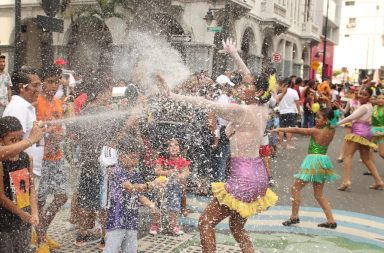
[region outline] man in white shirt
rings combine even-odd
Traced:
[[[212,159],[213,173],[213,177],[215,182],[224,182],[226,174],[227,163],[229,159],[230,153],[229,141],[225,133],[225,129],[228,124],[228,121],[219,117],[217,119],[217,127],[215,133],[217,139],[218,137],[218,143],[217,147],[214,151]],[[228,76],[231,74],[227,72],[226,75],[221,75],[216,78],[216,83],[220,84],[221,88],[221,93],[217,99],[217,102],[225,104],[231,103],[231,99],[230,96],[231,90],[235,85]]]
[[[1,117],[7,105],[11,98],[11,85],[12,87],[11,79],[8,72],[5,71],[5,65],[6,67],[5,61],[6,57],[4,55],[0,55],[0,117]]]
[[[36,119],[36,115],[35,108],[32,104],[37,101],[40,85],[41,87],[41,81],[37,74],[33,73],[15,72],[12,76],[12,82],[13,84],[12,89],[14,94],[10,102],[6,107],[4,111],[3,116],[13,116],[17,118],[20,122],[23,128],[24,135],[24,139],[28,138],[30,132]],[[25,151],[35,160],[36,143],[28,149]]]
[[[297,114],[300,114],[300,104],[299,97],[297,91],[289,87],[283,91],[278,97],[277,101],[280,101],[278,106],[280,115],[279,119],[280,123],[280,127],[284,128],[285,127],[295,127],[296,125]],[[286,133],[287,141],[286,149],[294,149],[292,142],[292,133]],[[282,144],[283,140],[284,134],[283,132],[279,132],[279,144]]]

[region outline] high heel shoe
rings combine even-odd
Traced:
[[[351,183],[342,183],[337,189],[337,190],[342,191],[350,191],[351,189]]]
[[[376,184],[369,186],[370,189],[379,190],[384,190],[384,183],[380,183],[382,184]]]
[[[322,223],[318,224],[318,227],[333,229],[336,229],[337,228],[337,224],[336,222],[332,223],[324,222],[326,223]]]
[[[282,222],[282,225],[285,226],[291,226],[291,225],[300,223],[300,219],[298,218],[290,218],[286,221]]]

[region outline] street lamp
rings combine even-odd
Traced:
[[[15,0],[15,28],[14,51],[14,65],[13,70],[17,72],[18,71],[21,69],[21,0]]]
[[[229,36],[229,28],[230,18],[231,6],[229,0],[225,0],[225,5],[224,9],[210,8],[208,10],[204,18],[203,18],[206,22],[209,27],[215,19],[213,11],[225,10],[224,11],[224,19],[222,25],[222,29],[221,31],[215,39],[216,48],[217,52],[221,46],[221,41],[227,39]],[[220,74],[224,72],[227,68],[228,63],[227,62],[227,57],[225,56],[219,56],[217,53],[214,59],[214,75]]]
[[[209,8],[209,9],[204,18],[203,18],[206,22],[209,27],[212,23],[214,19],[215,20],[212,10],[219,10],[221,9],[217,9]]]
[[[325,77],[325,71],[326,55],[327,39],[328,21],[329,4],[329,0],[327,0],[326,15],[325,25],[324,34],[323,52],[323,58],[322,75],[322,80],[324,83]]]

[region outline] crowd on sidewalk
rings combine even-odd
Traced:
[[[360,85],[332,84],[331,78],[320,82],[293,76],[279,79],[273,67],[258,77],[251,77],[250,72],[233,48],[233,44],[227,41],[224,47],[238,65],[236,71],[228,70],[213,79],[204,71],[196,73],[170,91],[161,76],[156,78],[161,96],[145,94],[140,84],[122,80],[114,81],[107,70],[85,73],[79,73],[65,69],[66,61],[60,57],[51,66],[40,69],[25,67],[11,75],[5,72],[5,57],[0,55],[0,209],[0,252],[29,252],[31,244],[38,253],[47,253],[61,246],[46,233],[56,215],[67,201],[71,201],[70,222],[78,231],[74,244],[80,248],[92,241],[99,240],[99,249],[106,253],[125,252],[136,252],[139,214],[139,205],[150,209],[152,216],[149,234],[167,233],[176,237],[184,233],[178,222],[179,215],[188,216],[186,191],[201,195],[212,195],[214,199],[199,220],[204,253],[214,249],[214,226],[224,218],[230,216],[231,231],[245,253],[252,248],[243,230],[247,218],[273,205],[278,199],[269,188],[276,185],[270,163],[271,159],[277,159],[280,149],[295,150],[292,135],[296,133],[311,136],[308,156],[303,162],[292,187],[292,216],[282,224],[288,226],[299,223],[300,190],[308,183],[314,184],[314,196],[324,211],[327,221],[318,226],[333,229],[337,227],[328,202],[323,195],[324,182],[337,179],[327,154],[327,147],[331,144],[336,126],[345,126],[346,135],[338,161],[343,163],[343,180],[338,189],[342,191],[351,189],[350,173],[352,166],[351,160],[357,149],[374,182],[369,188],[383,191],[384,184],[374,163],[372,150],[377,150],[384,159],[384,96],[380,82],[373,82],[367,77]],[[123,97],[113,97],[114,87],[127,87]],[[100,223],[100,232],[94,233],[95,223]],[[255,176],[253,170],[261,171]]]

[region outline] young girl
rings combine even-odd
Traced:
[[[282,223],[285,226],[300,223],[299,214],[298,216],[301,198],[300,193],[307,183],[312,183],[314,190],[314,196],[323,210],[328,221],[317,225],[320,227],[335,229],[337,225],[332,214],[331,208],[328,202],[323,195],[324,182],[329,181],[333,181],[336,177],[333,170],[331,161],[327,155],[326,155],[328,147],[332,140],[335,134],[335,129],[330,126],[330,121],[333,117],[333,111],[324,108],[316,113],[315,124],[315,128],[279,128],[275,130],[277,131],[293,133],[312,136],[309,143],[308,153],[301,165],[300,171],[294,175],[296,179],[291,189],[292,191],[292,212],[290,218],[286,221]]]
[[[316,103],[315,102],[315,93],[312,89],[308,88],[307,88],[305,92],[304,99],[303,107],[304,115],[303,128],[313,128],[314,124],[314,113],[312,110],[312,104]]]
[[[347,123],[352,122],[351,134],[347,134],[345,137],[346,142],[343,172],[343,182],[337,190],[344,191],[351,188],[350,174],[352,166],[352,158],[357,149],[360,151],[361,159],[371,173],[374,178],[375,183],[369,187],[372,189],[383,189],[384,183],[380,176],[370,153],[370,148],[376,148],[377,146],[372,141],[372,135],[370,127],[373,118],[371,118],[373,109],[372,105],[369,101],[372,94],[372,90],[369,86],[359,92],[358,96],[361,106],[357,109],[349,116],[338,122],[338,126]]]
[[[180,154],[180,146],[178,140],[173,138],[168,141],[167,154],[158,158],[156,167],[155,172],[157,176],[164,176],[169,179],[167,184],[165,188],[165,195],[164,199],[166,208],[169,213],[169,220],[170,222],[169,227],[172,234],[177,235],[182,235],[184,232],[177,226],[176,222],[177,218],[177,214],[181,212],[181,202],[183,190],[186,186],[187,178],[189,174],[189,168],[190,162],[184,158]],[[150,230],[150,234],[157,235],[159,227],[160,219],[160,215],[154,215],[152,223]]]

